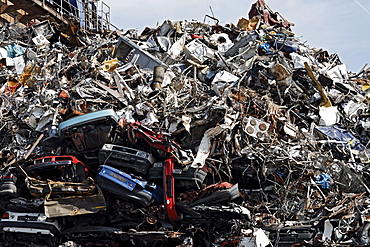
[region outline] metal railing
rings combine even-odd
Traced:
[[[119,29],[110,23],[110,7],[102,1],[98,0],[43,0],[43,5],[50,7],[57,11],[61,15],[76,19],[77,19],[80,24],[81,28],[89,31],[100,32],[111,30],[115,30]]]

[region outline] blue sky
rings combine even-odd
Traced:
[[[311,47],[322,48],[328,50],[330,54],[337,53],[350,71],[357,72],[368,62],[370,66],[370,1],[368,0],[288,0],[265,0],[272,10],[280,13],[289,21],[294,23],[293,32]],[[164,0],[135,0],[130,1],[102,0],[111,7],[111,22],[118,27],[126,30],[132,28],[138,28],[140,33],[146,26],[153,27],[167,19],[175,21],[180,20],[190,20],[195,19],[203,22],[205,14],[212,15],[209,6],[211,6],[215,17],[219,19],[221,25],[232,23],[236,24],[241,17],[247,18],[250,7],[255,1],[229,0],[188,0],[184,1]]]

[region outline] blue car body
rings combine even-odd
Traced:
[[[97,182],[101,189],[109,192],[116,195],[118,197],[130,201],[139,203],[144,206],[147,206],[154,202],[154,200],[160,203],[163,203],[163,194],[162,189],[155,185],[143,180],[137,178],[131,175],[119,170],[112,167],[105,165],[99,167],[99,172],[97,176]]]

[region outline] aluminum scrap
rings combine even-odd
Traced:
[[[362,246],[370,245],[370,190],[367,182],[370,178],[370,117],[369,106],[370,70],[366,65],[357,73],[347,71],[338,54],[330,54],[325,50],[310,47],[293,33],[293,24],[271,10],[263,0],[259,0],[250,7],[249,19],[241,18],[237,24],[209,24],[205,21],[167,20],[155,27],[148,27],[141,33],[116,31],[101,33],[80,32],[74,38],[84,42],[70,43],[57,31],[45,35],[32,33],[32,25],[24,28],[5,23],[1,29],[0,58],[0,158],[2,165],[0,180],[1,212],[42,213],[58,221],[58,230],[45,245],[80,246],[112,246],[141,244],[147,246],[290,246]],[[40,157],[75,156],[85,164],[93,188],[103,187],[104,199],[100,193],[96,203],[102,207],[85,209],[86,191],[66,197],[69,204],[61,206],[64,201],[56,198],[58,193],[41,185],[60,184],[60,190],[82,188],[83,179],[69,180],[67,173],[53,179],[35,168]],[[103,110],[112,110],[111,118],[98,127],[86,122],[85,126],[62,129],[60,123]],[[108,165],[117,168],[117,174],[126,174],[124,179],[115,174],[117,182],[129,179],[131,184],[125,184],[127,191],[118,187],[106,188],[110,182],[103,177]],[[0,225],[4,246],[16,246],[7,227],[4,215]],[[171,158],[175,161],[172,174],[165,173]],[[49,20],[41,23],[55,30],[57,23]],[[29,181],[40,181],[33,187],[38,193],[30,193]],[[135,194],[140,186],[144,202]],[[70,187],[62,185],[68,182],[78,183]],[[94,131],[99,131],[93,138],[87,135]],[[134,152],[136,159],[130,158],[129,152]],[[168,207],[170,197],[173,208]]]

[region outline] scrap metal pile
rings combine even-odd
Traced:
[[[59,246],[265,246],[362,246],[370,244],[369,153],[368,149],[370,122],[368,94],[370,86],[369,71],[365,67],[357,74],[348,72],[338,56],[321,49],[311,48],[300,40],[291,30],[292,24],[260,0],[252,5],[248,19],[242,18],[237,25],[220,25],[216,18],[206,15],[204,21],[165,21],[160,26],[146,29],[139,35],[133,30],[100,34],[85,33],[74,26],[69,29],[49,20],[31,24],[25,28],[14,25],[3,25],[0,31],[0,155],[2,167],[0,174],[1,246],[23,246],[36,245]]]

